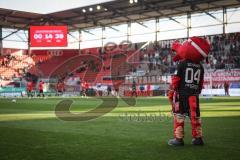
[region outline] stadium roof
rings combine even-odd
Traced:
[[[66,10],[77,8],[84,7],[92,5],[100,4],[105,2],[114,1],[112,0],[1,0],[0,3],[1,8],[9,9],[18,11],[22,11],[34,13],[44,14],[48,14],[61,11]]]
[[[76,8],[47,14],[43,14],[27,12],[12,10],[4,8],[0,8],[0,23],[3,27],[23,29],[27,29],[31,25],[68,25],[70,30],[75,30],[80,29],[91,28],[99,26],[107,26],[129,22],[140,22],[144,20],[158,18],[168,18],[172,19],[173,16],[182,15],[188,13],[204,12],[214,18],[215,17],[208,12],[214,10],[221,9],[224,7],[240,7],[240,0],[140,0],[136,3],[132,0],[131,5],[129,0],[116,0],[118,1],[113,1],[97,4],[86,5]]]

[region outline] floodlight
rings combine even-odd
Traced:
[[[97,7],[97,10],[100,10],[101,8],[101,6],[99,4]]]

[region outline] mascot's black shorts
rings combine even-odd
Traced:
[[[173,113],[178,114],[180,114],[185,115],[190,117],[193,114],[197,115],[196,116],[196,117],[200,117],[199,99],[198,95],[178,95],[176,99],[175,97],[175,102],[173,104]],[[195,113],[192,113],[190,112],[194,112]]]

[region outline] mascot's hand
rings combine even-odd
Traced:
[[[174,90],[170,90],[168,93],[169,100],[172,106],[172,112],[175,113],[179,111],[179,93],[178,92]]]
[[[169,90],[168,93],[168,98],[171,104],[173,103],[174,90]]]

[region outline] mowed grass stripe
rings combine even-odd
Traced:
[[[128,159],[133,160],[137,159],[141,160],[152,159],[162,160],[185,159],[192,159],[196,160],[209,159],[239,159],[240,147],[239,133],[240,129],[239,123],[240,123],[240,97],[223,97],[208,99],[202,98],[201,102],[204,136],[206,143],[205,147],[193,147],[191,144],[191,132],[188,120],[186,123],[185,147],[181,148],[172,148],[167,145],[167,140],[172,137],[172,117],[154,120],[150,118],[148,119],[131,119],[128,117],[120,117],[126,114],[144,117],[146,115],[150,117],[151,114],[159,115],[159,113],[170,116],[171,107],[167,99],[163,97],[155,97],[153,98],[137,98],[137,105],[132,107],[120,100],[118,107],[111,112],[98,119],[86,122],[68,122],[60,120],[55,117],[54,110],[55,106],[61,99],[57,98],[41,99],[18,99],[15,104],[9,99],[0,99],[0,153],[1,159],[51,159],[55,160],[68,159],[112,159],[117,160]],[[76,113],[83,112],[94,108],[102,102],[93,98],[86,99],[78,98],[74,98],[74,103],[70,110]]]

